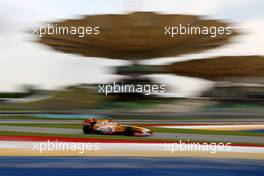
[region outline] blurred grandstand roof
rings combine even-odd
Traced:
[[[215,20],[203,19],[201,17],[192,15],[170,14],[159,14],[151,12],[136,12],[129,14],[114,14],[100,15],[86,16],[80,19],[68,19],[58,22],[53,22],[54,25],[66,27],[77,26],[75,27],[100,26],[100,35],[89,35],[81,38],[77,35],[44,34],[38,41],[43,44],[50,46],[56,50],[68,53],[78,54],[89,57],[99,57],[115,59],[133,60],[148,59],[163,57],[169,57],[198,52],[218,47],[224,45],[229,41],[230,37],[237,34],[237,32],[232,30],[232,34],[228,35],[218,35],[215,37],[211,37],[208,35],[177,35],[176,37],[172,37],[165,35],[164,26],[173,26],[186,25],[200,27],[216,27],[221,26],[226,27],[231,25],[224,22]]]
[[[219,57],[193,60],[181,62],[177,62],[167,66],[167,72],[172,73],[179,75],[192,77],[196,77],[214,81],[225,81],[238,79],[242,83],[243,78],[248,79],[249,82],[257,82],[260,80],[264,80],[264,56],[222,56],[224,57]]]

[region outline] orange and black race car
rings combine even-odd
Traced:
[[[132,125],[125,125],[114,122],[112,119],[103,120],[89,119],[85,119],[82,124],[83,126],[83,130],[84,134],[115,134],[131,136],[149,136],[153,134],[154,133],[150,130],[146,128],[141,127]]]

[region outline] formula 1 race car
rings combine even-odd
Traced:
[[[113,121],[112,119],[105,120],[87,119],[85,120],[84,120],[82,124],[83,126],[83,133],[86,134],[116,134],[130,136],[149,136],[153,134],[154,133],[150,130],[142,127],[131,125],[125,125],[114,122]]]

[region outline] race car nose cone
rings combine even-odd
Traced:
[[[149,130],[150,131],[146,131],[145,134],[146,136],[150,136],[153,135],[153,131]]]

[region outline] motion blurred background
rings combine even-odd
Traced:
[[[0,175],[36,175],[86,175],[90,173],[94,175],[116,174],[133,175],[141,173],[148,175],[174,175],[178,172],[187,175],[263,175],[264,118],[264,10],[264,0],[191,0],[187,1],[171,0],[92,0],[88,1],[78,0],[71,1],[59,0],[0,0],[0,156],[43,156],[39,157],[0,157]],[[152,136],[146,137],[82,134],[82,120],[89,118],[107,118],[112,116],[118,123],[145,127],[155,132]],[[113,147],[105,150],[87,152],[83,155],[61,151],[53,153],[35,154],[31,147],[32,141],[45,141],[47,140],[73,142],[101,142]],[[152,143],[162,146],[162,142],[179,142],[179,140],[191,142],[202,142],[231,143],[234,151],[212,154],[208,152],[177,152],[173,155],[163,150],[152,149]],[[56,22],[58,26],[85,25],[99,25],[102,31],[98,38],[92,37],[77,38],[73,36],[45,35],[41,38],[33,34],[33,27]],[[172,38],[164,35],[164,26],[174,26],[182,23],[197,26],[232,26],[232,35],[222,35],[215,38],[191,35]],[[142,93],[112,93],[108,95],[98,92],[98,85],[115,83],[119,84],[146,85],[166,85],[166,93],[146,95]],[[72,156],[70,157],[42,157],[45,155],[54,156]],[[96,157],[71,157],[87,155]]]
[[[264,33],[262,29],[264,17],[262,8],[263,2],[258,0],[250,1],[211,1],[205,0],[191,1],[187,3],[176,1],[120,1],[75,1],[67,2],[59,0],[53,1],[30,1],[26,3],[16,0],[8,1],[0,0],[0,7],[1,30],[0,45],[1,50],[0,67],[1,72],[0,77],[0,108],[1,112],[16,111],[90,113],[138,112],[149,113],[157,112],[166,113],[209,111],[221,112],[223,109],[233,111],[249,111],[255,114],[257,112],[262,114],[264,93],[263,80],[263,47]],[[220,44],[216,47],[189,52],[182,52],[173,56],[169,55],[139,60],[136,64],[128,59],[115,59],[88,57],[72,54],[66,54],[36,42],[37,38],[30,32],[34,26],[50,22],[62,21],[66,19],[79,19],[86,15],[117,14],[125,14],[135,12],[154,12],[164,14],[196,15],[203,19],[212,19],[222,21],[229,24],[237,30],[238,35],[232,36],[229,41]],[[166,93],[151,96],[124,94],[110,95],[98,94],[98,84],[111,83],[115,81],[120,82],[155,83],[166,84]],[[179,47],[181,42],[175,48]]]

